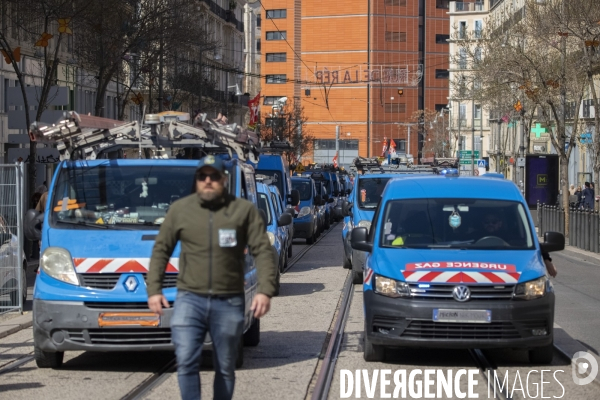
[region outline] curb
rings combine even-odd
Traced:
[[[0,338],[3,338],[7,336],[15,333],[23,329],[28,328],[32,326],[32,314],[25,314],[8,320],[7,320],[0,323]]]
[[[573,359],[574,354],[580,351],[583,351],[595,358],[597,363],[600,364],[600,357],[591,351],[577,340],[572,337],[558,324],[554,323],[554,348],[563,356],[570,360],[574,369],[575,363]],[[594,380],[596,383],[600,384],[600,374],[597,374]]]

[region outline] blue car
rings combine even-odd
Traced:
[[[489,178],[461,177],[456,169],[443,176],[408,176],[392,179],[388,182],[373,218],[370,230],[365,227],[355,227],[351,233],[352,248],[367,253],[364,272],[364,301],[365,323],[364,358],[368,361],[384,360],[385,347],[486,348],[518,348],[527,350],[531,363],[550,363],[553,355],[554,291],[541,254],[564,249],[564,235],[554,232],[545,232],[543,243],[538,242],[534,224],[527,205],[517,186],[511,181]]]
[[[292,188],[299,191],[300,204],[296,207],[298,213],[294,219],[294,238],[302,238],[306,239],[306,243],[310,244],[314,243],[318,235],[318,212],[317,208],[321,202],[321,198],[317,195],[314,181],[310,178],[298,177],[292,177]]]
[[[288,258],[288,254],[286,245],[287,241],[287,231],[284,227],[292,223],[292,216],[288,213],[279,213],[272,199],[271,192],[266,184],[257,181],[257,203],[259,210],[264,211],[267,233],[271,244],[277,254],[278,262],[277,285],[275,296],[279,294],[279,283],[281,273],[287,268]]]
[[[271,193],[272,201],[277,211],[278,215],[285,213],[289,213],[292,218],[292,220],[296,210],[292,207],[285,207],[283,200],[277,187],[273,185],[267,185]],[[293,223],[289,224],[279,228],[286,231],[286,241],[285,248],[287,248],[288,258],[291,258],[293,254],[293,238],[294,230]]]

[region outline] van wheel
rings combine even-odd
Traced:
[[[254,319],[252,324],[246,333],[245,332],[243,338],[245,346],[254,347],[258,345],[260,341],[260,319]]]
[[[361,272],[357,272],[353,270],[352,273],[352,283],[355,284],[362,284],[363,282],[363,273]]]
[[[546,346],[534,348],[529,350],[528,354],[530,363],[538,365],[539,364],[545,365],[551,363],[553,359],[554,351],[553,344],[551,344]]]
[[[235,365],[236,369],[240,369],[243,365],[244,357],[244,345],[243,347],[244,341],[244,336],[242,335],[240,339],[240,342],[238,346],[238,352]]]
[[[330,228],[330,218],[325,218],[324,227],[325,231],[326,230]]]
[[[315,234],[311,235],[311,237],[306,239],[306,243],[309,245],[313,244],[315,241],[314,235]]]
[[[34,345],[34,357],[38,368],[51,368],[56,369],[61,367],[63,363],[64,356],[64,352],[47,352],[43,351],[38,347]]]
[[[384,347],[377,345],[372,344],[368,338],[365,329],[364,340],[364,360],[370,362],[379,362],[384,361],[385,357],[384,351]]]
[[[293,246],[291,243],[290,244],[287,251],[288,258],[292,258]]]

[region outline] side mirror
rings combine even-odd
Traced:
[[[333,198],[329,198],[327,201],[327,203],[333,203],[335,200]]]
[[[292,190],[290,195],[289,196],[288,202],[293,206],[297,206],[299,204],[300,200],[300,195],[298,190]]]
[[[316,205],[322,205],[322,201],[323,201],[320,195],[316,195],[314,199]]]
[[[290,225],[293,221],[293,220],[292,216],[288,213],[284,213],[279,217],[278,224],[279,227],[284,226]]]
[[[261,217],[263,220],[265,227],[266,228],[268,224],[268,219],[265,211],[261,209],[259,209],[259,213]]]
[[[351,214],[352,203],[351,203],[347,201],[343,201],[342,206],[342,215],[345,216],[350,216]]]
[[[546,253],[550,252],[563,250],[565,245],[565,239],[563,234],[558,232],[544,232],[544,242],[540,244],[541,250]]]
[[[44,217],[44,214],[41,213],[34,209],[27,210],[24,220],[24,233],[26,238],[31,241],[37,241],[41,240],[42,234],[42,225]]]
[[[372,250],[372,244],[367,242],[368,232],[367,228],[363,227],[356,227],[352,230],[351,237],[351,248],[362,251],[371,252]]]

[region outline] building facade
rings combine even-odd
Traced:
[[[450,27],[448,15],[449,2],[439,0],[434,2],[397,0],[371,0],[367,2],[325,3],[313,0],[288,0],[284,1],[264,0],[265,16],[262,25],[262,73],[264,77],[262,109],[263,115],[278,98],[285,97],[301,104],[308,122],[303,128],[315,137],[313,153],[305,154],[303,162],[331,162],[335,154],[336,134],[341,164],[347,164],[356,156],[381,156],[384,140],[394,139],[398,153],[412,154],[415,161],[420,155],[427,128],[417,124],[417,110],[440,110],[447,105],[448,89],[448,38]]]

